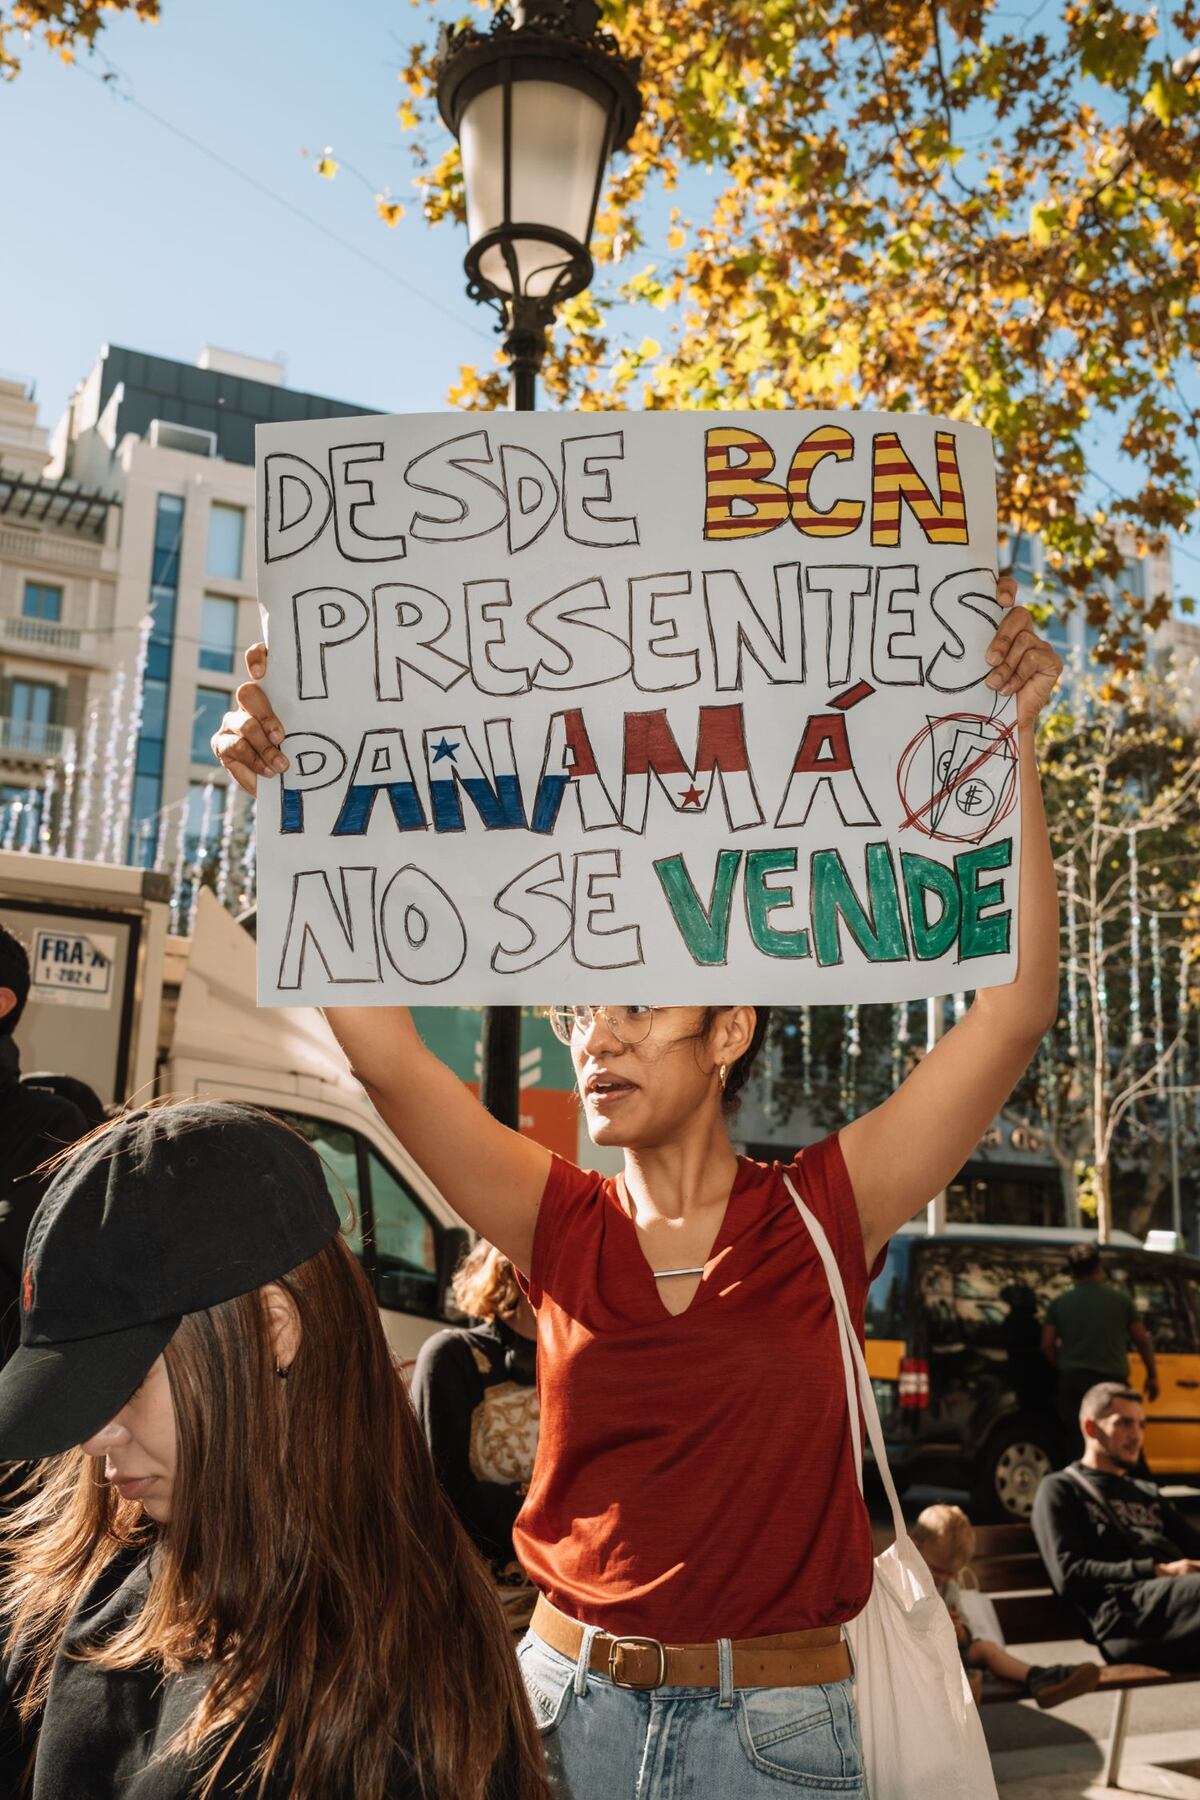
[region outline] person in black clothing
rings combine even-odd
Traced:
[[[512,1531],[531,1478],[538,1437],[539,1412],[536,1385],[536,1325],[533,1312],[518,1286],[511,1262],[495,1247],[479,1239],[455,1275],[452,1294],[460,1311],[483,1322],[471,1329],[450,1329],[437,1333],[421,1347],[410,1391],[442,1485],[462,1524],[491,1567],[513,1629],[526,1625],[536,1596],[514,1553]]]
[[[40,1168],[53,1155],[84,1135],[90,1127],[80,1109],[73,1101],[44,1087],[21,1081],[19,1052],[13,1034],[24,1009],[31,984],[28,952],[17,937],[0,925],[0,1364],[6,1362],[18,1345],[20,1329],[18,1299],[25,1241],[30,1221],[50,1179]]]
[[[1169,1669],[1200,1670],[1200,1535],[1151,1483],[1135,1477],[1144,1437],[1145,1414],[1140,1394],[1116,1382],[1098,1383],[1084,1396],[1079,1415],[1086,1449],[1082,1460],[1043,1480],[1036,1494],[1031,1525],[1055,1590],[1073,1603],[1087,1622],[1089,1636],[1109,1662],[1138,1662]]]
[[[444,1500],[364,1275],[343,1241],[319,1160],[300,1136],[256,1109],[213,1102],[180,1102],[124,1115],[65,1159],[33,1220],[22,1278],[22,1343],[0,1377],[0,1457],[49,1457],[44,1483],[4,1527],[0,1610],[7,1633],[1,1696],[15,1703],[25,1740],[0,1745],[0,1794],[18,1793],[30,1762],[33,1800],[198,1800],[235,1794],[280,1800],[548,1800],[539,1744],[501,1612],[484,1568]]]
[[[119,1107],[108,1108],[91,1085],[78,1077],[46,1071],[36,1071],[21,1076],[22,1086],[44,1089],[75,1105],[83,1117],[89,1131],[98,1128],[119,1111]]]

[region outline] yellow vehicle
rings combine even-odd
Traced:
[[[1058,1460],[1053,1371],[1040,1352],[1046,1305],[1069,1284],[1064,1251],[1096,1234],[1045,1228],[952,1227],[934,1237],[909,1228],[892,1239],[885,1267],[869,1292],[866,1321],[868,1364],[881,1413],[891,1467],[898,1481],[969,1489],[978,1519],[1028,1519],[1037,1485]],[[1146,1460],[1157,1479],[1200,1479],[1200,1258],[1150,1249],[1121,1232],[1102,1252],[1108,1278],[1128,1289],[1156,1347],[1160,1393],[1147,1408]],[[1131,1353],[1131,1385],[1141,1387],[1142,1370],[1137,1353]]]

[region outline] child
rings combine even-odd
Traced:
[[[964,1665],[969,1674],[986,1670],[1002,1679],[1021,1685],[1043,1710],[1096,1689],[1101,1673],[1100,1665],[1090,1662],[1074,1665],[1028,1666],[995,1642],[973,1636],[960,1613],[960,1577],[973,1557],[975,1546],[974,1531],[965,1513],[957,1506],[939,1504],[924,1508],[911,1529],[911,1537],[926,1563],[954,1622]]]

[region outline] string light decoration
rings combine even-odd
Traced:
[[[1130,912],[1130,944],[1129,1043],[1135,1049],[1140,1048],[1143,1042],[1140,984],[1141,922],[1138,857],[1136,833],[1132,828],[1128,834],[1128,900]]]
[[[86,730],[79,786],[79,794],[72,854],[76,861],[86,857],[88,845],[94,790],[99,728],[99,707],[94,705],[90,710]]]
[[[1157,1067],[1156,1078],[1156,1089],[1159,1099],[1166,1096],[1165,1036],[1160,921],[1158,911],[1150,913],[1149,928],[1151,966],[1151,988],[1155,1062]]]
[[[1068,1033],[1069,1052],[1073,1060],[1080,1054],[1078,930],[1076,882],[1074,863],[1070,862],[1067,869],[1066,894],[1066,911],[1068,950],[1067,965]]]

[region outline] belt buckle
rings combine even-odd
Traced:
[[[610,1679],[615,1686],[628,1689],[647,1690],[665,1685],[667,1670],[666,1649],[662,1642],[651,1637],[639,1636],[621,1636],[611,1639],[608,1655],[608,1670]],[[658,1653],[658,1668],[655,1678],[648,1682],[621,1679],[616,1670],[617,1652],[626,1646],[652,1648]]]

